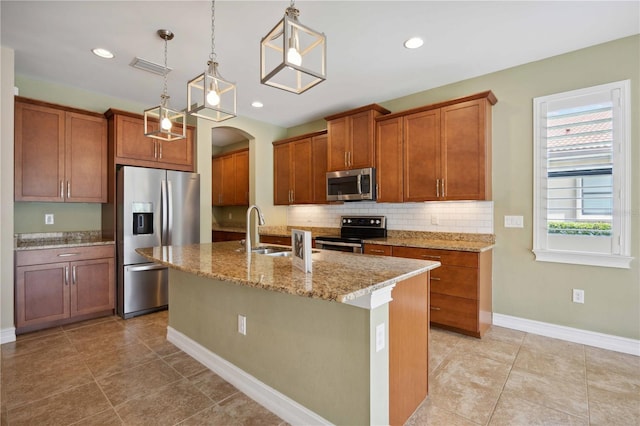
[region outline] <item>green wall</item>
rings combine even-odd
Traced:
[[[388,398],[388,351],[375,352],[372,343],[376,324],[383,322],[388,324],[388,304],[371,311],[343,304],[264,290],[206,278],[170,269],[169,297],[171,301],[169,325],[241,369],[335,424],[356,425],[388,423],[388,407],[382,398]],[[240,314],[246,316],[247,335],[237,333],[237,318]],[[371,389],[372,379],[378,388]]]
[[[495,92],[498,102],[493,108],[493,179],[494,225],[496,240],[493,259],[493,308],[496,313],[640,340],[640,166],[640,119],[640,36],[633,36],[430,90],[379,104],[395,112],[418,106],[489,90]],[[536,262],[532,253],[533,187],[533,98],[541,96],[630,78],[632,91],[631,107],[632,127],[631,140],[632,168],[631,191],[632,205],[631,254],[634,258],[630,269],[621,269],[540,262]],[[504,228],[504,215],[524,215],[524,228]],[[572,288],[585,289],[585,304],[576,304],[571,302]]]

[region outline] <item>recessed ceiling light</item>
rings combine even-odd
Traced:
[[[251,103],[252,107],[257,108],[261,108],[263,107],[263,103],[259,101],[255,101]]]
[[[92,49],[92,51],[95,55],[101,57],[101,58],[110,59],[114,58],[114,54],[110,51],[106,49],[102,48],[96,48]]]
[[[422,39],[418,37],[414,37],[410,38],[404,42],[404,46],[409,49],[415,49],[421,47],[424,43]]]

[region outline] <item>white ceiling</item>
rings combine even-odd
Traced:
[[[290,1],[217,1],[216,5],[216,51],[222,76],[237,83],[238,115],[286,127],[290,127],[373,102],[380,102],[480,75],[631,35],[640,33],[640,1],[470,1],[296,1],[301,23],[327,35],[327,80],[303,94],[297,95],[259,84],[259,46],[261,38],[281,19]],[[155,32],[162,28],[173,30],[175,37],[168,45],[168,66],[174,69],[169,75],[168,90],[173,108],[186,108],[186,82],[204,71],[210,52],[210,1],[13,1],[1,0],[1,44],[15,50],[16,74],[80,88],[151,106],[159,104],[163,78],[128,66],[136,55],[162,65],[164,42]],[[425,39],[424,47],[416,50],[405,49],[402,44],[405,39],[417,35]],[[93,47],[106,47],[116,54],[113,60],[100,59],[91,53]],[[265,107],[257,110],[250,105],[253,100],[260,100]]]

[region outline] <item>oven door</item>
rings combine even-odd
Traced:
[[[319,249],[345,252],[358,253],[363,253],[363,248],[361,243],[344,242],[334,241],[330,241],[315,239],[315,247]]]

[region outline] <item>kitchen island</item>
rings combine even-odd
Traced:
[[[142,256],[170,267],[168,339],[253,398],[292,424],[402,424],[426,397],[428,367],[429,271],[439,266],[439,262],[341,253],[321,250],[312,254],[313,272],[306,274],[294,267],[290,257],[255,254],[247,256],[237,241],[176,247],[159,247],[137,250]],[[245,334],[239,333],[239,319],[246,318]]]

